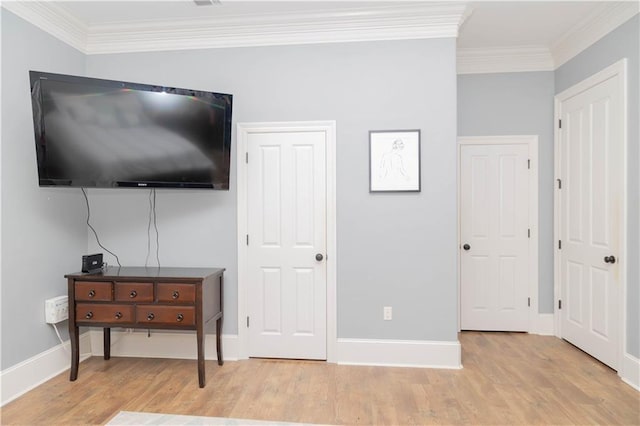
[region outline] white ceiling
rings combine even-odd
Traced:
[[[470,2],[472,13],[462,25],[457,45],[462,48],[488,48],[512,46],[541,46],[550,47],[553,42],[559,39],[578,23],[607,2],[559,1],[505,1],[501,2]]]
[[[262,1],[220,0],[219,3],[205,6],[198,6],[191,0],[151,1],[58,1],[57,3],[86,24],[93,25],[119,23],[132,23],[157,20],[162,21],[177,19],[195,19],[207,17],[214,17],[237,18],[243,17],[306,12],[332,11],[381,6],[390,2],[338,1]]]
[[[310,43],[442,37],[458,36],[458,56],[459,72],[491,72],[553,69],[638,12],[638,0],[622,2],[598,1],[501,1],[497,2],[421,1],[257,1],[223,0],[218,4],[197,7],[192,0],[157,1],[94,1],[2,2],[3,6],[88,54],[110,53],[132,51]]]

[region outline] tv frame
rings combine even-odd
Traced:
[[[233,95],[231,94],[140,83],[95,78],[30,70],[29,75],[34,127],[39,187],[74,187],[97,188],[175,188],[229,190],[232,131],[232,115]],[[42,110],[43,98],[39,82],[44,79],[76,84],[100,86],[113,89],[113,88],[191,96],[209,102],[214,101],[225,106],[224,139],[222,146],[222,156],[223,160],[222,169],[226,177],[225,181],[212,183],[192,182],[144,181],[114,181],[109,185],[99,185],[95,182],[64,179],[58,179],[42,178],[40,157],[42,154],[41,139],[46,132]]]

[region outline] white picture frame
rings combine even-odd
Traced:
[[[370,192],[421,192],[420,140],[420,130],[383,130],[369,132]]]

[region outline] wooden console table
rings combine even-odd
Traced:
[[[77,273],[65,275],[68,280],[69,312],[69,331],[71,343],[71,366],[70,381],[77,380],[79,361],[79,326],[102,327],[104,336],[104,360],[110,359],[110,327],[158,329],[196,330],[199,387],[205,387],[204,338],[204,327],[209,321],[216,320],[216,336],[218,365],[223,365],[221,341],[221,332],[223,316],[223,268],[109,267],[99,274]]]

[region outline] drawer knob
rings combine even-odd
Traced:
[[[93,312],[89,311],[85,316],[86,319],[91,319],[93,316]]]
[[[115,318],[117,319],[121,319],[123,315],[121,312],[116,312],[115,314]]]
[[[92,298],[94,297],[96,293],[94,289],[91,289],[88,294],[89,297]]]
[[[129,295],[131,299],[132,298],[134,298],[138,295],[137,294],[136,290],[132,290]]]
[[[179,293],[176,289],[176,291],[173,291],[172,296],[173,299],[178,299],[179,297]]]
[[[176,318],[177,322],[182,322],[184,318],[184,315],[180,313],[181,314],[178,314]]]
[[[155,316],[153,313],[149,313],[147,316],[147,320],[150,321],[152,321],[155,317]]]

